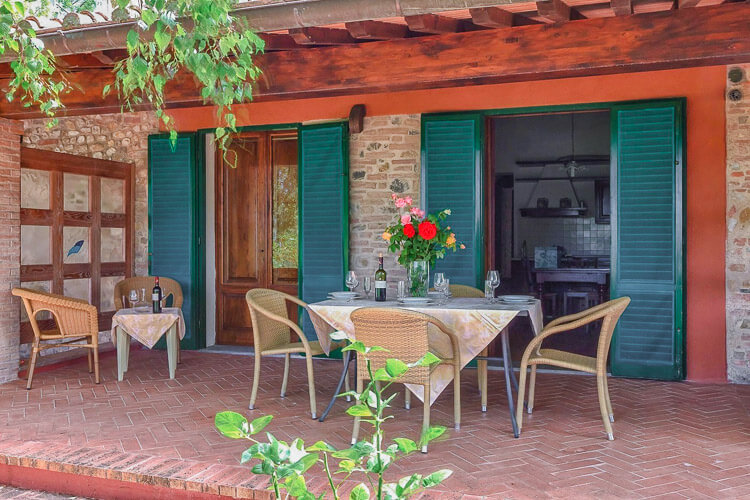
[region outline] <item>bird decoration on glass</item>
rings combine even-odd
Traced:
[[[68,250],[67,255],[66,257],[70,257],[71,255],[79,253],[82,248],[84,244],[84,240],[79,240]]]

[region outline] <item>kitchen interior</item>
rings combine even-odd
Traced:
[[[556,317],[576,313],[609,299],[610,251],[610,117],[608,111],[590,111],[503,116],[491,118],[491,159],[495,175],[494,194],[494,263],[502,276],[501,293],[533,295],[541,299],[545,323]],[[564,349],[587,355],[596,355],[598,324],[553,337],[545,347]],[[519,329],[511,335],[514,360],[518,360],[530,337],[528,329],[515,327]]]

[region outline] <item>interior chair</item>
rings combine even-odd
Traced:
[[[46,349],[63,347],[76,348],[87,348],[89,373],[94,372],[95,382],[100,384],[98,349],[98,313],[96,307],[83,300],[21,288],[13,288],[12,295],[22,298],[34,335],[31,357],[27,380],[27,389],[31,389],[34,371],[39,352]],[[39,313],[48,313],[54,321],[54,325],[51,329],[41,330]],[[47,341],[62,341],[43,345]]]
[[[428,315],[416,311],[375,308],[362,308],[354,311],[351,315],[355,338],[369,347],[378,346],[388,350],[384,352],[372,352],[368,354],[373,372],[385,365],[387,359],[392,358],[398,359],[408,364],[418,361],[429,351],[436,355],[442,363],[452,365],[454,372],[454,424],[456,429],[460,429],[460,354],[457,335],[440,321]],[[430,425],[430,409],[431,375],[437,365],[414,367],[393,381],[397,383],[423,385],[425,395],[422,433],[423,437]],[[356,391],[360,394],[364,388],[364,381],[369,379],[366,362],[358,352]],[[449,341],[450,353],[445,346],[430,342],[429,333],[430,329],[436,329],[446,335]],[[356,443],[359,434],[360,418],[355,416],[352,438],[352,444]],[[422,444],[422,452],[427,453],[427,443]],[[410,394],[409,390],[405,388],[405,394]]]
[[[154,286],[155,276],[128,277],[115,284],[114,295],[115,310],[119,310],[128,307],[123,302],[123,296],[127,302],[130,290],[136,290],[140,294],[141,289],[146,289],[146,302],[151,304],[151,292]],[[183,292],[181,286],[176,280],[166,277],[159,276],[159,280],[163,298],[162,301],[163,306],[169,303],[169,307],[182,308],[183,302]],[[177,345],[177,362],[181,364],[181,350],[180,343],[178,340]]]
[[[296,323],[289,319],[287,307],[287,301],[306,308],[306,303],[298,298],[275,290],[258,288],[249,290],[246,294],[246,301],[250,311],[252,322],[255,360],[252,390],[249,408],[254,410],[260,378],[261,360],[262,356],[283,354],[285,358],[285,364],[280,397],[285,397],[289,373],[290,359],[291,354],[304,354],[306,362],[311,415],[313,419],[317,418],[316,398],[315,391],[313,365],[313,356],[324,353],[319,341],[310,341]],[[292,331],[300,339],[296,342],[292,341]],[[338,344],[332,344],[332,348],[338,347]],[[346,389],[348,392],[348,380]]]
[[[530,366],[528,405],[528,413],[531,414],[533,409],[537,365],[549,365],[571,370],[580,371],[596,375],[600,411],[608,439],[614,439],[611,423],[615,421],[609,395],[607,381],[607,361],[612,337],[616,324],[630,302],[630,297],[622,297],[601,304],[576,314],[561,317],[549,323],[527,346],[521,361],[517,413],[516,417],[519,431],[522,427],[522,421],[527,370]],[[596,357],[586,356],[553,349],[540,348],[545,339],[562,332],[571,331],[599,320],[601,324]]]

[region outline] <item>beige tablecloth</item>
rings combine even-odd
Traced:
[[[112,342],[116,344],[116,328],[119,327],[131,336],[150,349],[154,346],[163,335],[176,323],[179,338],[183,340],[186,330],[185,323],[181,309],[177,308],[164,308],[162,313],[154,315],[151,311],[141,312],[131,308],[118,310],[112,318]]]
[[[540,301],[535,300],[533,304],[525,305],[490,304],[483,299],[453,298],[446,305],[407,308],[430,315],[438,319],[454,331],[458,337],[462,368],[475,357],[519,314],[528,315],[535,335],[542,330],[542,313]],[[351,312],[361,307],[401,307],[395,301],[381,302],[358,300],[352,302],[329,300],[308,305],[310,316],[324,350],[328,348],[322,344],[330,342],[329,333],[340,329],[354,339],[354,329],[350,319]],[[443,365],[436,368],[432,376],[432,391],[429,404],[432,404],[438,396],[452,381],[453,371],[449,365]],[[450,354],[450,342],[445,335],[435,332],[430,341],[439,351],[447,350]],[[407,385],[416,396],[424,400],[423,388],[419,386]]]

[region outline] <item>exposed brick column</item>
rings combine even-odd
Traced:
[[[14,297],[10,294],[10,290],[19,284],[20,276],[20,148],[23,131],[23,123],[0,118],[0,383],[17,379],[19,358],[19,307]]]

